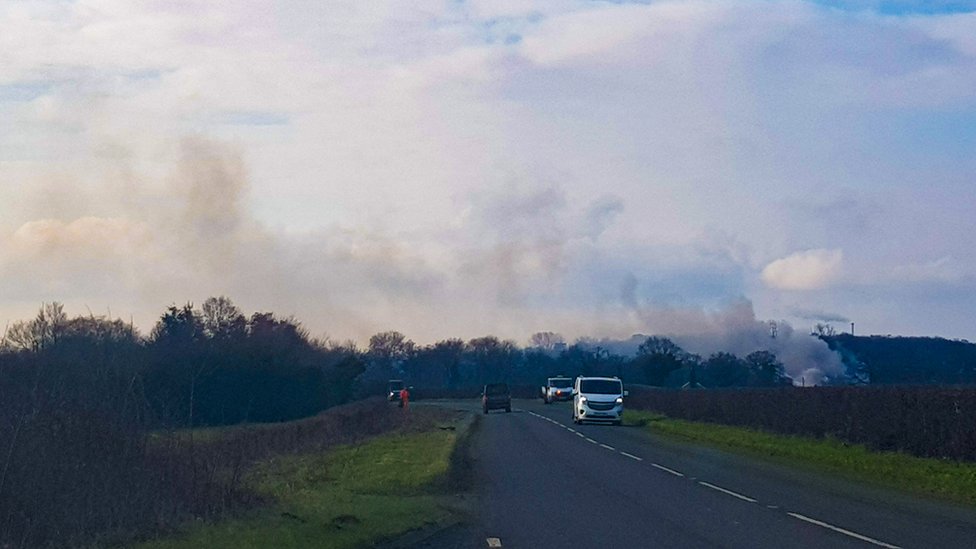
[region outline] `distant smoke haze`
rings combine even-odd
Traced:
[[[793,309],[791,312],[794,317],[812,321],[829,323],[833,322],[840,323],[849,323],[850,319],[842,315],[821,311],[805,309]]]
[[[785,366],[786,372],[798,384],[803,378],[807,384],[816,384],[826,376],[840,377],[844,372],[844,367],[836,353],[830,350],[824,342],[811,336],[805,331],[798,332],[786,321],[771,322],[757,319],[751,302],[743,299],[711,312],[703,309],[642,308],[637,311],[645,326],[644,333],[669,337],[688,352],[698,354],[705,358],[716,352],[729,352],[743,357],[755,351],[766,350],[773,352]],[[628,340],[633,353],[642,341],[643,337],[635,337]]]

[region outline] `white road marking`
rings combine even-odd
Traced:
[[[802,515],[798,513],[787,512],[788,515],[799,520],[881,547],[888,549],[901,549],[901,546],[894,545]],[[576,430],[549,418],[533,412],[528,413],[560,426],[593,444],[597,444],[609,450],[615,451],[635,461],[643,461],[643,458],[634,455],[623,451],[617,451],[613,447],[600,443]],[[751,503],[759,503],[755,499],[704,481],[697,481],[699,485],[709,488]],[[651,466],[678,477],[686,477],[683,473],[659,464],[650,462]],[[498,548],[503,547],[500,538],[487,538],[487,547]],[[765,505],[770,510],[780,509],[775,505]],[[696,477],[687,477],[691,480],[697,480]]]
[[[863,541],[882,547],[890,549],[902,549],[898,546],[886,543],[836,526],[796,513],[788,512],[787,514],[799,520],[807,522],[821,527],[826,528]]]
[[[686,476],[682,473],[662,465],[655,463],[651,463],[652,466],[656,468],[676,476],[681,477]]]
[[[704,481],[698,481],[699,484],[712,489],[726,494],[751,503],[757,503],[757,500],[749,497],[715,485]]]
[[[498,548],[502,547],[501,539],[497,538],[487,538],[487,546],[490,547],[494,548]]]

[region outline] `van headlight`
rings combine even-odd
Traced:
[[[580,396],[579,398],[579,402],[582,404],[587,402],[587,398],[584,396]]]
[[[618,405],[622,405],[623,403],[623,397],[617,397],[615,403]]]

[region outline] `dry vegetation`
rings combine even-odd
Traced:
[[[262,497],[249,489],[241,480],[253,464],[271,456],[320,452],[335,446],[351,443],[392,430],[409,431],[429,429],[439,418],[434,411],[417,409],[408,415],[382,401],[375,399],[333,408],[315,417],[287,423],[193,431],[169,431],[146,433],[126,430],[92,416],[38,418],[22,425],[16,442],[7,447],[2,463],[5,481],[0,492],[0,547],[79,546],[94,542],[115,543],[168,531],[190,518],[213,518],[261,503]]]

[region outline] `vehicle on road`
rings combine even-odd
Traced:
[[[574,392],[573,385],[573,379],[568,377],[560,376],[558,377],[551,377],[547,379],[547,384],[541,388],[542,399],[545,404],[550,404],[555,401],[567,401],[572,400]]]
[[[398,401],[400,400],[400,391],[406,386],[402,380],[395,379],[388,381],[388,388],[387,399],[389,402]]]
[[[619,378],[597,377],[578,377],[574,385],[573,408],[573,422],[581,425],[584,421],[601,422],[607,422],[620,426],[624,407],[624,397],[628,394]]]
[[[485,384],[482,396],[482,405],[484,414],[488,414],[490,410],[497,409],[503,409],[507,412],[511,412],[511,395],[509,387],[506,383]]]

